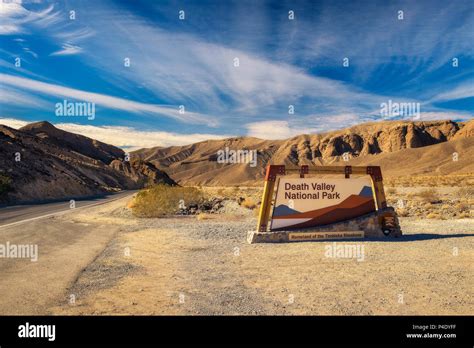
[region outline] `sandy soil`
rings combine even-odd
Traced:
[[[84,210],[72,218],[75,223],[107,226],[105,230],[119,230],[101,254],[80,273],[54,306],[47,309],[50,314],[199,314],[242,314],[246,315],[297,314],[325,315],[402,314],[474,314],[473,287],[474,281],[474,219],[440,220],[421,220],[417,218],[400,218],[404,237],[390,241],[365,241],[339,242],[335,245],[358,245],[364,248],[364,259],[325,257],[326,247],[333,246],[332,242],[316,242],[250,245],[246,243],[246,233],[256,225],[254,212],[236,209],[231,215],[222,215],[199,221],[194,217],[155,219],[135,219],[125,207],[122,200],[88,211]],[[69,301],[72,293],[76,302]]]

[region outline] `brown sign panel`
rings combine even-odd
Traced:
[[[275,231],[289,229],[295,229],[319,226],[352,219],[375,211],[375,205],[372,184],[369,177],[342,179],[306,178],[287,178],[281,177],[278,182],[276,198],[271,219],[270,231]]]

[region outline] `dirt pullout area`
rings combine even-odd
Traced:
[[[193,217],[142,219],[134,218],[121,202],[115,202],[96,210],[73,215],[75,223],[98,224],[113,227],[119,226],[120,232],[94,261],[80,273],[76,280],[67,290],[62,303],[49,309],[55,314],[164,314],[201,315],[210,314],[251,315],[294,314],[331,315],[387,314],[391,315],[432,314],[473,314],[474,254],[474,219],[440,220],[422,220],[414,218],[401,218],[404,237],[390,241],[311,242],[282,244],[246,244],[246,233],[255,227],[254,212],[236,209],[232,214],[221,214],[200,219]],[[327,257],[328,248],[344,245],[357,245],[364,253],[357,258]],[[73,294],[76,301],[66,300]]]

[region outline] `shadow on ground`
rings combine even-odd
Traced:
[[[365,238],[366,241],[389,242],[406,242],[419,241],[439,239],[453,238],[474,237],[474,234],[470,233],[443,234],[425,233],[419,233],[417,234],[407,234],[397,238]]]

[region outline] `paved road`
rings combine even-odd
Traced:
[[[26,222],[31,221],[60,213],[61,214],[71,211],[70,204],[70,200],[50,203],[27,205],[20,205],[0,208],[0,228],[17,225]],[[107,195],[102,197],[80,200],[76,200],[75,205],[75,209],[107,203],[130,195],[138,191],[129,190]]]
[[[125,205],[129,198],[135,191],[127,191],[105,197],[77,202],[76,209],[69,209],[69,202],[63,202],[26,206],[19,206],[0,209],[0,245],[3,251],[0,255],[0,315],[26,315],[49,314],[49,309],[67,301],[72,294],[65,292],[79,275],[104,249],[110,241],[121,229],[120,224],[112,224],[102,221],[87,223],[79,222],[74,219],[76,213],[93,215],[96,211],[94,205],[105,204],[120,207]],[[21,245],[36,248],[35,257],[31,257],[31,252],[24,257],[17,255],[5,254],[9,249],[16,248]]]

